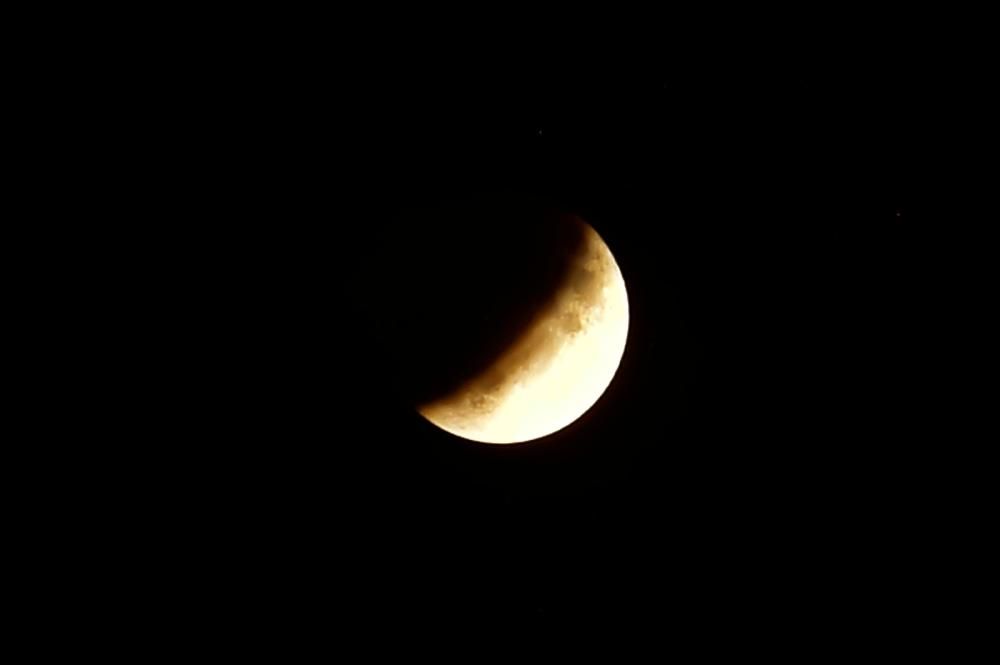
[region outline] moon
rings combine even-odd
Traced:
[[[458,437],[490,444],[511,444],[535,440],[563,429],[578,419],[596,403],[611,383],[624,353],[629,327],[629,304],[623,276],[607,244],[589,224],[574,216],[573,223],[580,225],[583,241],[568,263],[559,287],[547,299],[547,304],[527,327],[493,363],[450,394],[418,407],[418,412],[436,426]]]

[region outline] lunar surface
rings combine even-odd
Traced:
[[[609,386],[624,353],[629,323],[628,301],[623,277],[608,247],[595,230],[584,222],[576,220],[583,227],[584,241],[570,262],[561,286],[527,328],[493,364],[451,394],[419,407],[419,412],[433,424],[459,437],[492,444],[518,443],[544,437],[568,426],[591,408]]]

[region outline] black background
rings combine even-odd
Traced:
[[[484,84],[463,80],[321,78],[315,68],[237,82],[205,74],[203,91],[159,110],[154,130],[168,176],[155,178],[158,246],[173,248],[157,291],[179,315],[153,314],[166,397],[155,404],[156,443],[135,483],[159,482],[152,525],[166,581],[188,590],[208,616],[274,617],[305,630],[344,620],[380,626],[497,622],[511,632],[634,618],[707,639],[717,631],[881,631],[907,621],[926,589],[912,584],[938,491],[920,400],[932,254],[927,247],[942,206],[940,157],[948,146],[933,126],[927,81],[891,68],[866,72],[729,61],[690,72],[612,80],[552,78]],[[603,235],[621,266],[630,297],[631,327],[622,367],[604,398],[576,424],[546,439],[518,446],[483,446],[451,437],[420,418],[397,388],[407,379],[391,358],[407,329],[387,329],[377,312],[398,307],[391,294],[372,303],[369,274],[400,281],[402,299],[418,293],[421,275],[377,262],[419,210],[443,200],[471,196],[485,208],[511,194],[535,197],[585,218]],[[469,218],[467,230],[482,252],[495,230]],[[437,250],[463,258],[470,249],[457,243]]]

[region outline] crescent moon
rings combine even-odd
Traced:
[[[618,265],[606,243],[590,225],[576,218],[583,227],[584,241],[570,263],[561,286],[549,300],[549,304],[522,335],[488,368],[445,397],[419,407],[418,412],[431,423],[452,434],[470,440],[493,444],[510,444],[538,439],[563,429],[578,419],[596,403],[611,383],[624,353],[629,325],[629,308],[625,283]]]

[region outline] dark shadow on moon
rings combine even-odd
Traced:
[[[480,375],[473,376],[460,388],[437,404],[427,404],[421,412],[435,423],[464,430],[495,412],[518,385],[526,385],[536,377],[545,373],[560,351],[575,341],[577,337],[592,325],[594,313],[605,305],[604,287],[613,282],[617,271],[614,261],[602,239],[577,219],[567,219],[585,232],[585,241],[566,268],[559,289],[547,298],[547,304],[522,331],[518,339]]]
[[[450,202],[405,210],[384,231],[378,248],[366,256],[355,282],[355,296],[369,316],[392,363],[394,377],[406,400],[416,406],[447,397],[475,377],[481,387],[504,385],[504,370],[495,363],[527,334],[567,287],[581,293],[593,288],[594,274],[577,268],[581,253],[586,251],[586,227],[575,218],[532,202],[503,199],[481,199]],[[560,324],[568,334],[582,326],[569,314]]]

